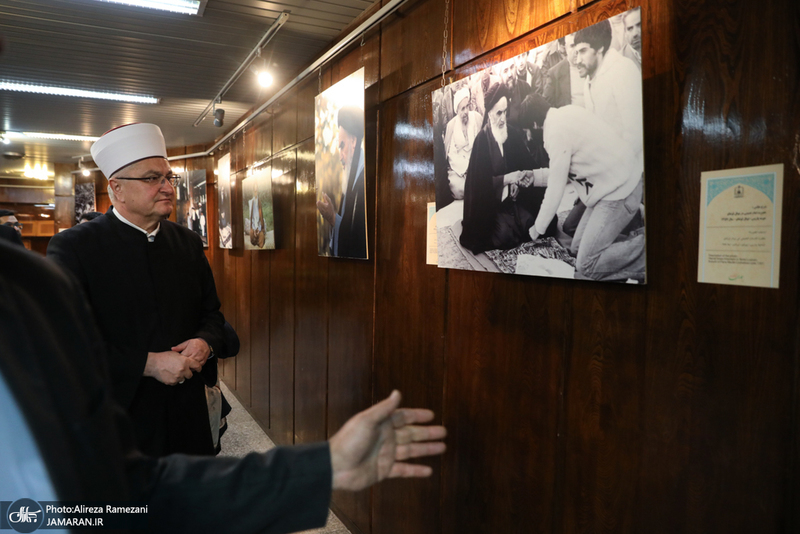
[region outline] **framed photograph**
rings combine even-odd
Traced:
[[[275,249],[275,235],[274,230],[271,168],[267,166],[255,171],[242,181],[244,244],[245,250],[258,250]]]
[[[233,249],[231,198],[230,165],[230,153],[223,155],[218,161],[217,168],[218,219],[219,233],[219,247],[223,249]]]
[[[315,99],[315,175],[316,179],[318,243],[319,255],[324,256],[364,259],[368,258],[366,216],[366,200],[364,138],[364,67],[320,94]]]
[[[436,186],[438,266],[447,268],[625,283],[646,283],[642,81],[641,68],[641,8],[636,8],[494,65],[433,92],[434,171]]]
[[[96,207],[95,183],[82,183],[75,185],[75,221],[78,222],[83,214],[96,211],[95,205]]]
[[[201,170],[179,172],[180,180],[176,187],[176,217],[178,223],[198,234],[202,238],[204,246],[208,247],[207,214],[206,207],[207,203],[206,170]]]

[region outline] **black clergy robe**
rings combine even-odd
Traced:
[[[340,211],[341,221],[337,238],[338,246],[336,252],[337,257],[368,259],[367,245],[365,183],[365,169],[362,165],[348,180],[345,201]],[[353,164],[357,163],[360,154],[355,154]]]
[[[192,454],[214,454],[203,380],[198,373],[180,385],[168,386],[143,375],[148,352],[162,352],[191,338],[202,337],[212,348],[221,349],[224,323],[211,269],[205,257],[200,237],[190,230],[169,221],[162,221],[159,232],[151,243],[144,233],[122,222],[110,211],[103,216],[55,235],[48,246],[47,255],[76,276],[88,299],[103,338],[107,345],[108,362],[115,398],[128,412],[133,421],[140,450],[150,455],[159,456],[177,452]]]
[[[534,223],[544,197],[545,187],[521,188],[515,200],[509,195],[503,200],[503,192],[509,187],[503,185],[504,175],[514,171],[538,169],[545,166],[546,162],[538,161],[528,150],[523,132],[508,125],[508,136],[501,155],[499,146],[492,133],[488,120],[475,139],[468,167],[465,185],[463,227],[460,243],[475,254],[494,249],[511,249],[530,239],[527,231]],[[555,217],[547,233],[555,232]]]
[[[242,459],[197,457],[174,455],[158,459],[143,456],[135,448],[129,419],[110,393],[105,346],[91,318],[92,314],[76,281],[43,257],[0,239],[0,339],[0,372],[37,443],[38,451],[59,501],[74,502],[105,502],[126,505],[148,504],[148,528],[137,533],[175,533],[276,534],[322,527],[327,519],[332,480],[329,445],[325,443],[296,447],[278,447],[266,453],[252,453]],[[14,448],[15,436],[0,437]],[[15,406],[2,406],[3,411],[14,410]],[[36,494],[24,497],[40,500]]]

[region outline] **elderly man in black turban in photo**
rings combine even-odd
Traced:
[[[484,125],[475,139],[468,168],[465,187],[463,229],[460,241],[462,245],[476,254],[493,249],[511,249],[530,239],[529,230],[537,216],[545,193],[547,161],[532,155],[526,146],[526,139],[522,131],[508,125],[507,114],[509,95],[505,83],[494,83],[485,94],[485,106],[487,113]],[[556,232],[556,218],[548,226],[547,236]]]
[[[367,259],[365,188],[365,160],[362,148],[362,141],[364,134],[364,110],[351,106],[343,106],[338,113],[338,146],[340,161],[347,179],[346,187],[338,211],[334,209],[333,201],[323,192],[323,198],[316,203],[323,218],[331,227],[331,250],[333,256],[363,259]]]

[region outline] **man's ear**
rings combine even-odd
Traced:
[[[124,198],[123,189],[122,185],[120,181],[115,179],[111,179],[113,180],[109,180],[109,184],[111,187],[115,197],[118,201],[124,202]]]

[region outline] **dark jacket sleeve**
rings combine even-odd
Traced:
[[[134,455],[127,461],[132,478],[144,479],[142,500],[150,503],[149,510],[150,532],[199,532],[235,534],[260,533],[287,533],[323,526],[326,521],[331,493],[332,477],[329,448],[327,442],[313,445],[275,448],[265,453],[251,453],[243,459],[194,457],[182,455],[172,455],[158,460]]]
[[[302,447],[279,448],[263,454],[253,453],[243,459],[192,457],[178,454],[155,460],[136,452],[131,420],[107,392],[109,388],[103,343],[78,285],[50,263],[22,248],[0,243],[0,308],[11,319],[0,323],[0,367],[32,431],[56,491],[61,501],[148,503],[148,532],[181,533],[281,533],[324,526],[333,482],[328,443]],[[26,313],[12,313],[23,308]]]

